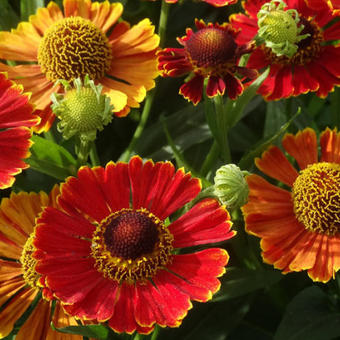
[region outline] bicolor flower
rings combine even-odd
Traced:
[[[196,20],[195,23],[197,28],[196,32],[189,28],[186,32],[186,36],[176,39],[184,48],[166,48],[158,53],[158,67],[163,77],[176,77],[188,75],[185,84],[180,87],[179,93],[196,105],[201,101],[204,87],[204,80],[207,79],[206,93],[208,97],[213,97],[217,95],[222,95],[226,92],[231,99],[236,99],[243,91],[243,87],[242,81],[248,78],[254,78],[257,73],[244,67],[238,66],[239,60],[242,55],[251,52],[250,44],[239,45],[235,40],[236,33],[227,22],[222,25],[210,23],[206,24],[201,20]],[[242,75],[241,80],[237,75]]]
[[[221,287],[218,278],[224,273],[229,256],[224,249],[215,247],[195,251],[192,247],[228,240],[236,233],[231,230],[230,215],[213,197],[201,200],[186,213],[174,220],[170,216],[198,195],[201,189],[200,181],[180,169],[176,171],[170,162],[144,162],[136,155],[127,163],[109,163],[104,167],[81,167],[77,177],[69,177],[62,186],[58,201],[61,209],[47,207],[37,222],[34,257],[38,260],[36,268],[56,297],[62,301],[67,312],[79,318],[105,322],[117,332],[132,332],[150,333],[155,325],[177,327],[192,306],[191,300],[206,302]],[[181,254],[180,250],[189,247],[191,251]]]
[[[38,124],[40,119],[37,115],[33,114],[33,107],[29,102],[29,96],[23,93],[22,86],[17,85],[8,79],[6,74],[0,72],[0,151],[0,189],[11,187],[15,180],[15,175],[19,173],[29,166],[22,160],[30,156],[29,148],[32,144],[30,139],[32,134],[30,128]]]
[[[340,84],[340,48],[338,44],[333,45],[333,42],[340,39],[340,23],[336,19],[337,15],[326,5],[324,0],[313,0],[314,4],[320,4],[320,10],[313,8],[305,0],[286,0],[282,7],[282,1],[274,0],[268,3],[264,0],[254,1],[249,0],[244,3],[246,14],[235,14],[231,16],[230,21],[235,28],[240,30],[237,41],[241,43],[247,43],[260,36],[260,43],[250,56],[246,66],[259,70],[270,67],[269,74],[260,87],[258,93],[268,100],[274,100],[296,96],[309,92],[314,92],[321,97],[326,97],[335,86]]]
[[[265,262],[273,265],[284,273],[306,270],[312,280],[326,282],[330,280],[340,268],[340,134],[335,130],[326,129],[320,136],[321,155],[318,155],[318,146],[316,134],[310,127],[295,134],[286,134],[282,140],[282,144],[287,153],[296,161],[299,169],[292,165],[283,152],[277,146],[272,146],[264,152],[261,158],[256,159],[256,165],[263,173],[285,185],[276,186],[256,174],[246,177],[250,190],[249,201],[243,208],[247,231],[261,238],[262,257]]]
[[[118,22],[123,12],[123,7],[121,3],[111,3],[107,1],[100,3],[89,0],[63,0],[64,12],[60,9],[56,3],[50,1],[46,8],[39,8],[35,15],[30,16],[29,22],[21,22],[18,27],[10,32],[0,32],[0,58],[17,61],[20,65],[12,66],[0,63],[0,70],[7,71],[10,79],[14,79],[24,86],[25,90],[32,93],[31,100],[39,110],[45,110],[51,103],[50,97],[53,92],[58,92],[59,86],[54,87],[55,82],[60,79],[70,82],[77,78],[83,79],[87,74],[90,79],[103,86],[103,93],[110,97],[116,116],[126,116],[131,107],[139,107],[140,103],[145,97],[146,91],[154,87],[154,79],[158,74],[157,69],[156,52],[159,42],[159,37],[154,34],[154,27],[147,18],[132,27],[125,21]],[[48,130],[50,126],[46,125],[44,130]],[[46,119],[46,123],[50,124],[50,120]]]

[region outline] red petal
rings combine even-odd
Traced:
[[[195,105],[196,105],[201,101],[202,97],[204,78],[204,77],[200,75],[195,75],[191,80],[181,86],[179,93],[186,99],[190,101]]]
[[[144,165],[139,157],[133,157],[129,163],[129,171],[131,183],[133,206],[136,209],[143,207],[147,209],[162,220],[193,199],[200,191],[200,183],[198,179],[192,178],[190,174],[185,174],[181,168],[176,173],[173,165],[168,162],[159,162],[155,164],[149,160]]]
[[[213,97],[217,95],[223,95],[225,91],[226,85],[223,80],[220,77],[216,76],[210,76],[208,82],[206,91],[208,97]]]
[[[193,300],[205,302],[211,299],[213,294],[220,289],[220,283],[217,277],[222,275],[225,271],[224,266],[227,264],[229,257],[225,250],[216,248],[214,249],[208,249],[193,254],[181,255],[175,255],[172,263],[168,268],[172,272],[162,271],[161,273],[163,281],[167,281],[172,284],[186,294]],[[171,272],[175,273],[177,275],[173,275]]]
[[[196,245],[224,241],[234,236],[235,232],[230,231],[232,224],[228,212],[214,199],[209,198],[201,201],[174,222],[170,224],[169,231],[173,234],[174,238],[173,246],[176,248],[188,247]]]
[[[93,169],[86,167],[82,167],[78,172],[78,178],[73,177],[69,177],[61,187],[61,195],[59,198],[59,204],[67,211],[71,212],[75,209],[90,216],[98,222],[102,221],[106,217],[110,214],[110,212],[101,186],[100,179],[96,175]],[[116,195],[120,193],[115,192]]]

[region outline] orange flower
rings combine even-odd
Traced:
[[[35,261],[31,256],[34,249],[32,244],[35,219],[45,206],[56,206],[56,197],[59,193],[59,187],[55,186],[49,196],[44,192],[36,193],[30,193],[22,192],[18,194],[12,193],[10,197],[2,200],[0,207],[0,256],[4,259],[0,259],[0,338],[5,337],[12,332],[15,324],[34,302],[38,302],[16,336],[16,340],[35,340],[39,339],[56,340],[66,339],[64,334],[53,331],[50,327],[51,319],[56,327],[64,327],[77,324],[74,318],[66,314],[57,300],[52,316],[52,302],[41,298],[41,290],[39,286],[39,275],[35,271]],[[81,340],[82,336],[69,335],[68,339]]]
[[[125,21],[117,22],[123,11],[122,3],[116,3],[110,4],[108,0],[100,3],[89,0],[64,0],[64,14],[55,2],[50,2],[46,8],[39,8],[35,15],[30,16],[29,22],[21,22],[18,27],[10,32],[0,32],[0,58],[22,62],[22,65],[10,66],[0,63],[0,70],[7,71],[10,78],[23,85],[26,91],[32,92],[32,101],[39,110],[45,110],[50,104],[50,94],[59,90],[59,86],[54,87],[55,81],[59,79],[70,81],[78,77],[83,78],[87,73],[92,80],[103,85],[103,92],[109,96],[116,116],[123,116],[127,115],[131,107],[139,107],[139,103],[145,98],[146,91],[154,87],[154,79],[158,74],[155,53],[159,43],[159,37],[154,34],[154,27],[147,18],[132,27]],[[45,130],[49,129],[51,121],[45,118],[47,123]]]
[[[262,255],[265,262],[271,264],[285,273],[306,270],[312,280],[326,282],[330,280],[340,268],[340,194],[340,134],[335,130],[326,129],[320,136],[321,154],[318,159],[318,152],[317,139],[314,130],[308,128],[294,135],[287,133],[283,139],[282,144],[288,154],[295,159],[300,169],[299,173],[278,147],[272,146],[264,152],[261,158],[256,160],[256,165],[262,172],[286,185],[288,189],[273,185],[258,175],[253,175],[246,177],[250,190],[249,201],[243,208],[247,231],[261,238]]]

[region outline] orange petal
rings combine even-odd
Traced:
[[[21,275],[18,277],[16,277],[10,280],[6,280],[2,283],[0,285],[0,306],[2,306],[14,295],[22,288],[26,285],[26,283],[23,279]]]
[[[110,4],[107,0],[106,2],[100,3],[96,2],[92,3],[91,9],[90,20],[99,28],[105,33],[114,25],[121,16],[123,11],[123,7],[121,3],[114,3]]]
[[[321,152],[321,161],[324,162],[329,162],[340,163],[340,133],[337,133],[337,129],[331,130],[328,128],[321,134],[320,138]]]
[[[122,92],[127,95],[127,105],[131,107],[135,107],[136,108],[140,106],[139,103],[144,100],[144,99],[146,95],[146,91],[144,87],[143,86],[131,85],[125,84],[125,83],[110,79],[105,77],[101,80],[101,84],[102,84],[108,88],[116,90]]]
[[[22,275],[22,268],[21,264],[16,262],[10,261],[8,261],[0,259],[0,282],[2,282],[13,279],[14,278]]]
[[[90,19],[91,15],[91,10],[92,4],[91,0],[64,0],[64,9],[65,17],[69,17],[74,16],[74,17],[79,16],[86,19]]]
[[[260,215],[264,215],[268,216],[268,219],[272,219],[274,217],[281,218],[285,215],[290,215],[292,212],[291,193],[284,189],[278,187],[271,184],[261,177],[257,175],[253,175],[245,177],[249,186],[250,191],[247,204],[243,206],[242,210],[246,218],[249,215],[253,214]]]
[[[32,233],[35,224],[35,220],[40,212],[42,211],[42,208],[48,205],[49,201],[47,194],[41,191],[40,193],[31,193],[21,192],[17,194],[12,192],[10,198],[6,198],[2,200],[0,207],[1,217],[8,221],[12,227],[22,232],[27,237]]]
[[[291,134],[286,134],[281,142],[283,146],[290,155],[296,159],[301,170],[306,168],[309,164],[313,164],[318,162],[317,148],[317,142],[316,135],[314,130],[310,128],[307,128],[302,131],[299,131],[295,136]]]
[[[116,58],[126,56],[139,54],[152,51],[158,48],[159,44],[159,36],[154,33],[154,27],[151,23],[149,19],[144,19],[119,36],[115,39],[110,40],[112,47],[113,57]]]
[[[22,326],[16,336],[16,340],[29,340],[46,339],[47,332],[50,327],[50,323],[51,303],[42,299],[40,300],[29,317]]]
[[[275,146],[271,146],[268,150],[263,153],[261,158],[256,158],[255,162],[257,166],[261,171],[269,176],[282,182],[286,184],[291,187],[298,175],[298,173],[294,167],[292,166],[279,148]]]
[[[43,35],[46,30],[52,25],[56,22],[64,18],[62,12],[57,4],[53,2],[50,2],[47,7],[39,8],[37,10],[36,14],[29,17],[29,22],[38,30],[41,35]]]
[[[37,61],[37,55],[38,49],[41,39],[41,37],[39,33],[31,23],[23,22],[18,25],[17,29],[14,29],[10,32],[6,32],[4,31],[0,32],[0,59],[5,59],[19,61]]]
[[[5,64],[1,63],[0,64],[0,71],[4,71],[8,74],[8,78],[12,80],[16,80],[17,78],[28,77],[41,76],[42,74],[40,66],[37,64],[29,64],[25,65],[9,66]]]
[[[104,93],[110,98],[112,106],[114,107],[113,112],[118,112],[122,110],[127,106],[127,102],[128,98],[127,94],[126,94],[121,91],[109,88],[109,87],[104,86],[103,89],[103,93]]]
[[[154,79],[159,75],[159,71],[157,69],[157,62],[154,51],[152,53],[130,56],[125,57],[121,58],[113,59],[110,70],[109,69],[108,74],[116,78],[124,80],[129,83],[135,85],[142,85],[148,90],[154,87],[155,85]]]
[[[5,308],[1,310],[0,315],[0,338],[6,337],[12,330],[15,322],[20,318],[27,309],[37,295],[38,291],[37,289],[28,288],[22,291],[13,298],[10,302]]]
[[[314,265],[309,271],[308,269],[308,274],[313,281],[319,281],[325,283],[329,281],[334,275],[333,263],[333,259],[329,252],[329,236],[321,234],[318,234],[317,238],[319,242],[319,246],[317,250],[316,260]]]

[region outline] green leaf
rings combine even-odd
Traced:
[[[69,152],[63,147],[41,137],[34,135],[32,139],[34,143],[30,150],[31,151],[31,155],[26,161],[30,166],[33,169],[37,171],[48,175],[63,181],[67,177],[76,173],[77,166],[77,162]]]
[[[284,124],[275,132],[268,137],[264,139],[263,139],[254,146],[251,151],[250,151],[243,156],[240,161],[238,165],[241,169],[249,169],[252,165],[256,157],[260,156],[262,152],[266,149],[287,130],[290,125],[294,120],[301,112],[301,110],[298,110],[291,119]]]
[[[334,311],[334,307],[331,302],[329,297],[318,286],[313,286],[305,289],[296,296],[288,305],[284,316],[280,324],[274,337],[274,340],[328,340],[338,338],[340,335],[340,313]]]
[[[109,339],[116,340],[114,339],[121,340],[122,340],[122,337],[118,334],[115,333],[110,329],[102,325],[98,325],[76,326],[70,326],[62,328],[57,328],[52,324],[51,323],[52,328],[57,331],[62,333],[80,335],[87,337],[92,338],[103,340]]]
[[[7,0],[1,0],[0,3],[0,29],[5,30],[9,30],[17,25],[19,19],[17,15],[9,4]]]
[[[36,13],[36,10],[41,7],[44,7],[44,0],[26,0],[20,2],[21,18],[23,20],[28,20],[29,16]]]
[[[281,126],[285,124],[286,122],[286,115],[285,115],[283,103],[280,101],[278,102],[268,102],[266,106],[266,114],[264,130],[263,135],[264,137],[268,137],[272,135],[272,133],[279,130]]]
[[[282,279],[282,275],[281,272],[274,270],[254,270],[246,268],[238,268],[232,267],[227,270],[226,274],[222,277],[221,282],[221,288],[219,292],[213,297],[213,302],[220,301],[228,300],[237,297],[245,295],[256,290],[261,289],[269,288],[272,284],[276,283]]]

